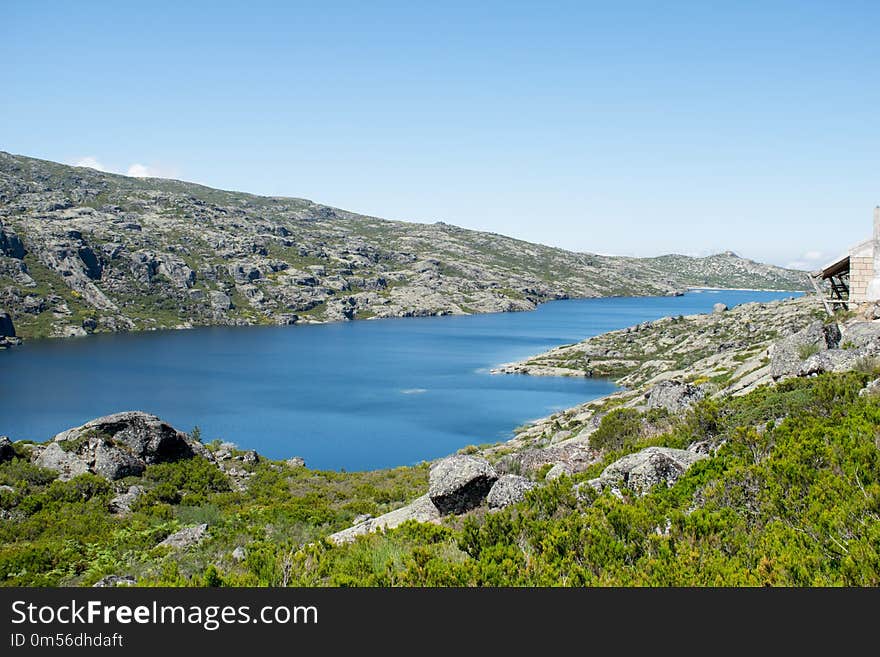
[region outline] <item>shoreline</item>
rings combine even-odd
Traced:
[[[272,323],[224,323],[190,324],[184,322],[176,326],[91,332],[81,335],[31,337],[17,336],[19,344],[0,347],[0,352],[18,346],[33,342],[64,340],[79,340],[95,336],[155,333],[168,333],[213,328],[247,328],[252,327],[281,328],[330,325],[367,321],[371,322],[389,320],[422,319],[445,317],[462,317],[498,314],[533,312],[543,305],[551,302],[602,299],[633,299],[666,298],[672,295],[646,294],[634,294],[630,295],[572,296],[559,299],[548,299],[537,302],[533,308],[526,309],[492,310],[480,312],[393,316],[386,317],[374,316],[344,320],[311,320],[292,324]],[[684,288],[685,292],[704,291],[779,292],[807,295],[811,291],[761,288],[745,288],[691,286]]]

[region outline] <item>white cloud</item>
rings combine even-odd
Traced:
[[[72,161],[68,162],[74,166],[91,168],[101,172],[114,173],[122,173],[127,176],[140,177],[177,178],[179,175],[177,168],[158,165],[146,165],[138,162],[132,163],[126,170],[116,170],[106,166],[94,156],[85,156]]]
[[[134,177],[150,177],[167,178],[176,177],[177,173],[176,169],[161,166],[147,165],[139,163],[133,163],[127,168],[126,175]]]
[[[109,169],[107,168],[93,156],[85,156],[71,163],[74,166],[91,168],[103,172],[109,172]]]
[[[825,252],[815,250],[811,250],[806,252],[799,258],[788,263],[784,266],[791,269],[806,270],[815,270],[825,264],[829,257]]]

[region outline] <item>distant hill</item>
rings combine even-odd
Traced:
[[[546,300],[574,297],[676,294],[690,286],[803,290],[807,284],[805,273],[753,262],[728,253],[702,258],[673,255],[651,258],[614,257],[568,251],[442,223],[424,224],[382,220],[296,198],[264,197],[173,180],[127,177],[0,152],[0,309],[10,312],[20,336],[68,336],[94,332],[221,324],[293,324],[380,317],[416,316],[527,310]]]

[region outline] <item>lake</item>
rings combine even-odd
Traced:
[[[703,289],[678,297],[620,298],[553,301],[531,312],[444,317],[394,319],[292,327],[226,327],[92,336],[79,339],[34,341],[0,353],[0,433],[15,439],[47,440],[60,431],[99,416],[125,410],[143,410],[155,414],[184,431],[199,425],[205,442],[218,437],[276,459],[302,455],[310,468],[359,470],[415,463],[449,454],[466,445],[507,440],[515,426],[615,391],[611,381],[488,374],[489,368],[597,334],[665,316],[709,312],[715,303],[735,304],[791,297],[793,293]]]

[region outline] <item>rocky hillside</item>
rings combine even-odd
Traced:
[[[546,300],[570,297],[675,294],[692,285],[800,290],[806,285],[803,273],[755,263],[727,253],[701,259],[679,256],[639,259],[571,252],[444,224],[420,224],[381,220],[295,198],[262,197],[171,180],[134,178],[110,174],[0,152],[0,309],[10,313],[19,337],[83,335],[90,332],[182,327],[215,324],[293,324],[367,318],[527,310]]]
[[[764,303],[747,303],[729,310],[720,303],[714,313],[664,318],[592,337],[576,344],[561,346],[522,361],[499,366],[492,372],[553,376],[575,376],[613,378],[622,386],[632,389],[667,379],[684,379],[712,384],[730,392],[769,382],[770,375],[768,349],[774,341],[805,328],[825,315],[819,300],[813,295],[795,299]]]

